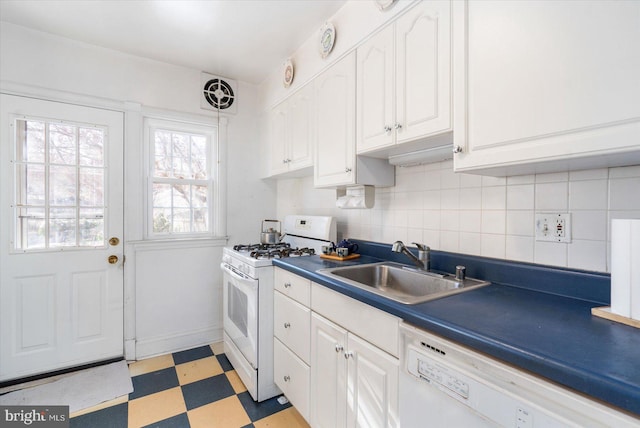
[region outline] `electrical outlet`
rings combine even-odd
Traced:
[[[570,213],[535,213],[535,231],[536,241],[541,241],[560,242],[567,243],[571,242],[571,230]]]

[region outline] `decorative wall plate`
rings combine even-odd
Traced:
[[[284,64],[283,75],[283,84],[285,88],[288,88],[291,84],[293,80],[294,76],[294,67],[292,62],[291,59],[287,59]]]
[[[322,58],[326,58],[332,50],[334,46],[336,36],[336,32],[334,26],[330,22],[326,22],[320,29],[319,38],[319,50]]]
[[[389,8],[390,7],[397,1],[395,0],[374,0],[374,2],[381,11],[382,11]]]

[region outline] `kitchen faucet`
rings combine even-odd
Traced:
[[[395,241],[392,246],[392,251],[398,253],[403,253],[408,257],[422,270],[426,271],[430,271],[430,249],[428,246],[414,242],[413,243],[418,249],[418,257],[414,256],[407,248],[402,241]]]

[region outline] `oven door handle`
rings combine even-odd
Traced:
[[[254,279],[239,272],[238,272],[229,265],[228,264],[223,262],[220,266],[223,270],[232,276],[238,279],[244,281],[251,280]]]

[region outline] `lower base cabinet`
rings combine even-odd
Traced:
[[[274,338],[274,378],[277,385],[300,414],[309,422],[309,399],[310,371],[307,365],[276,338]]]
[[[398,427],[398,391],[399,361],[390,355],[350,332],[313,312],[311,322],[311,395],[310,421],[313,428],[362,427]]]

